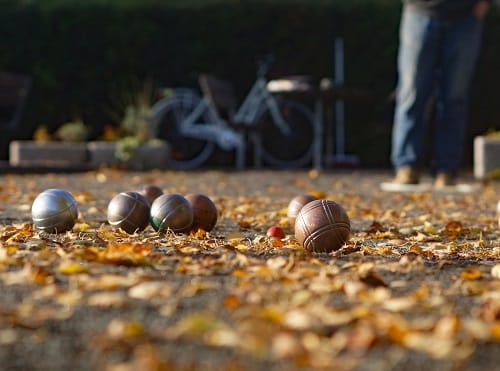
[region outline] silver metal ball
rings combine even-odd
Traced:
[[[126,232],[130,234],[144,230],[147,226],[149,222],[150,208],[149,200],[143,195],[138,192],[128,191],[130,192],[122,192],[114,196],[108,204],[107,214],[107,218],[110,225],[121,228]]]
[[[35,199],[32,205],[31,211],[33,223],[36,229],[50,233],[55,233],[64,232],[72,229],[78,216],[78,212],[77,203],[73,196],[68,192],[62,189],[49,189],[40,193]]]
[[[180,232],[180,233],[189,231],[192,225],[194,216],[192,207],[188,201],[182,195],[176,194],[164,194],[156,198],[151,207],[150,220],[152,227],[157,231],[163,232],[171,229],[174,233]]]

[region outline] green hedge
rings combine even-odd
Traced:
[[[241,97],[255,77],[255,56],[271,52],[277,56],[272,75],[309,74],[316,77],[333,76],[333,42],[336,36],[344,37],[345,48],[346,84],[371,90],[375,98],[371,104],[348,102],[346,107],[347,139],[348,151],[360,154],[363,163],[369,166],[387,165],[392,108],[388,97],[395,84],[395,61],[400,3],[393,0],[183,0],[42,0],[0,0],[0,37],[2,41],[0,52],[0,68],[33,76],[34,86],[23,122],[24,130],[18,135],[28,139],[37,125],[44,124],[53,130],[63,122],[79,118],[92,125],[96,137],[104,124],[116,123],[124,104],[147,80],[159,86],[196,86],[196,77],[201,72],[211,72],[233,81]],[[498,125],[500,116],[493,89],[500,84],[499,72],[496,66],[500,34],[498,13],[492,13],[486,23],[485,43],[475,86],[470,137]]]

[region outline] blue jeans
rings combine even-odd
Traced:
[[[407,165],[421,167],[423,146],[427,129],[429,103],[432,97],[435,103],[436,124],[432,141],[432,172],[456,173],[461,162],[465,138],[470,90],[480,46],[482,34],[482,21],[472,15],[458,20],[451,21],[419,14],[404,10],[400,27],[400,41],[398,57],[398,81],[392,138],[392,146],[391,161],[396,168]]]

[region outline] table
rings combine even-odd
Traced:
[[[268,88],[271,93],[283,96],[291,99],[295,99],[313,104],[314,124],[314,135],[312,164],[314,169],[320,169],[327,165],[332,165],[335,161],[353,165],[359,165],[359,159],[355,156],[349,156],[344,153],[344,142],[345,138],[344,129],[344,124],[343,101],[365,101],[371,99],[372,95],[366,89],[351,87],[335,84],[333,80],[325,78],[321,79],[319,83],[314,83],[309,76],[295,76],[292,77],[269,81]],[[325,107],[332,107],[335,106],[336,115],[335,128],[333,126],[333,115],[328,115],[325,121]],[[335,134],[336,144],[334,147],[333,129],[335,129]],[[326,129],[326,135],[324,135],[324,129]],[[335,154],[332,152],[335,147]]]

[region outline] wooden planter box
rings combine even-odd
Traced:
[[[132,159],[126,162],[118,160],[115,156],[116,146],[116,142],[96,141],[92,141],[85,143],[51,142],[40,143],[40,142],[25,140],[27,141],[12,141],[9,145],[9,164],[14,167],[44,168],[63,169],[93,169],[105,166],[117,166],[124,167],[131,170],[140,170],[163,169],[168,168],[170,156],[170,146],[165,142],[155,142],[151,144],[146,144],[141,146],[136,150]]]
[[[479,136],[474,138],[474,177],[480,179],[486,179],[500,176],[500,138],[498,137]]]
[[[141,145],[135,152],[132,159],[125,162],[117,159],[115,155],[116,149],[116,143],[104,141],[91,141],[87,145],[89,164],[90,168],[98,168],[104,166],[123,166],[128,169],[135,170],[165,169],[169,167],[170,149],[169,145],[165,142]]]
[[[33,141],[12,141],[9,145],[9,165],[16,167],[54,168],[81,168],[86,166],[87,160],[87,148],[85,143],[49,142],[44,143]]]

